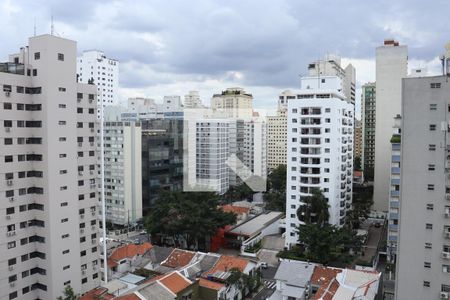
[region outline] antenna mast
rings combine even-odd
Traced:
[[[36,16],[34,19],[34,36],[36,36]]]
[[[51,15],[51,35],[54,35],[54,28],[53,15]]]

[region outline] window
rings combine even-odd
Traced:
[[[84,113],[83,112],[83,108],[79,107],[77,109],[77,113],[80,114]]]
[[[61,125],[66,125],[66,121],[59,121],[58,124]]]
[[[428,184],[427,186],[427,190],[431,190],[429,191],[434,190],[434,184]]]
[[[27,294],[30,290],[31,289],[27,286],[28,287],[24,287],[22,290],[22,294]]]
[[[5,110],[12,110],[12,103],[6,102],[3,104]]]
[[[433,227],[433,225],[429,223],[426,223],[426,229],[432,229]]]
[[[431,268],[431,263],[429,262],[424,262],[424,268]]]
[[[37,76],[37,69],[33,69],[32,72],[33,76]]]
[[[436,149],[436,145],[434,144],[429,144],[429,151],[435,151]]]
[[[4,144],[7,145],[12,145],[13,143],[13,142],[12,138],[5,138],[4,140]]]
[[[65,158],[68,156],[65,154],[59,154],[59,157],[61,158]]]
[[[18,93],[22,93],[23,94],[25,89],[24,88],[23,86],[17,86],[16,89],[17,94]]]
[[[429,172],[430,171],[434,171],[435,169],[435,165],[433,164],[429,164],[428,167]]]
[[[442,271],[445,273],[450,273],[450,265],[442,265]]]
[[[429,127],[430,132],[431,131],[435,131],[436,129],[436,124],[430,124]]]
[[[425,244],[425,248],[428,249],[432,249],[432,243],[430,243],[426,242]]]
[[[8,242],[7,245],[7,249],[11,249],[16,247],[16,242],[14,241],[10,242]]]
[[[87,283],[87,278],[83,278],[81,282],[83,284]]]
[[[60,87],[59,86],[58,91],[62,92],[66,92],[66,88],[62,87]]]
[[[427,210],[433,210],[434,206],[433,204],[427,204],[426,207]]]
[[[68,205],[68,202],[63,202],[59,205],[62,207],[64,207]]]
[[[34,54],[34,58],[35,60],[39,60],[40,58],[40,52],[35,52]]]
[[[65,142],[66,141],[66,137],[60,137],[59,140],[61,142]]]
[[[437,109],[437,104],[430,104],[430,111],[438,110]]]
[[[60,237],[63,239],[70,237],[69,236],[69,234],[65,234]]]
[[[437,88],[441,88],[441,83],[430,83],[430,88],[434,89]]]
[[[93,108],[89,108],[88,111],[89,114],[94,114],[94,109]]]
[[[60,53],[58,53],[58,60],[60,61],[64,61],[64,54]]]
[[[22,112],[25,108],[24,104],[20,103],[19,104],[18,102],[16,106],[17,110],[22,110]]]
[[[66,108],[66,104],[59,104],[58,107],[61,108]]]
[[[70,265],[67,265],[63,267],[63,270],[66,270],[70,268]]]
[[[16,291],[14,292],[9,294],[9,300],[17,298],[18,294],[18,292]]]
[[[430,287],[430,282],[428,281],[423,281],[423,286],[426,287]]]

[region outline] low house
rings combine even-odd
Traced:
[[[269,299],[272,300],[285,300],[287,299],[304,300],[310,299],[311,291],[311,279],[316,265],[312,263],[292,260],[283,260],[280,264],[275,275],[276,285],[276,290]]]
[[[199,282],[199,298],[203,300],[216,300],[227,299],[225,298],[227,287],[225,284],[208,280],[200,277]]]
[[[233,227],[225,233],[227,247],[239,249],[241,250],[241,254],[256,257],[255,251],[250,251],[266,236],[280,233],[280,221],[283,216],[283,212],[266,212],[259,215]]]
[[[161,262],[160,266],[155,269],[155,271],[159,272],[164,274],[184,267],[188,265],[196,254],[196,252],[185,250],[175,248],[165,260]]]
[[[144,255],[145,261],[146,264],[142,267],[148,270],[154,270],[160,266],[162,262],[166,260],[171,253],[173,252],[174,248],[168,247],[163,247],[155,245],[153,245],[153,247]]]
[[[276,290],[269,299],[270,300],[351,300],[374,300],[379,292],[379,288],[381,273],[374,271],[347,269],[335,268],[327,267],[307,262],[287,260],[283,260],[280,265],[275,276],[276,282]]]
[[[231,284],[228,280],[232,274],[233,271],[236,270],[246,275],[256,278],[258,276],[257,267],[257,263],[253,261],[244,258],[224,255],[222,255],[216,263],[211,269],[207,271],[202,274],[202,278],[217,283],[224,284],[227,288],[223,291],[219,290],[217,291],[221,292],[220,297],[224,299],[234,299],[238,300],[243,299],[248,292],[246,289],[239,286],[240,284],[235,283]]]
[[[108,267],[108,278],[116,278],[120,277],[125,273],[134,271],[136,267],[143,263],[143,257],[153,246],[149,243],[138,244],[140,245],[132,244],[128,244],[120,247],[114,250],[112,254],[109,256],[107,261]]]

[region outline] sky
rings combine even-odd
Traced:
[[[440,67],[439,57],[444,51],[444,45],[450,41],[450,0],[421,1],[415,0],[377,1],[355,0],[190,0],[125,0],[121,1],[93,0],[0,0],[0,60],[6,60],[8,54],[17,52],[20,47],[26,45],[28,37],[33,36],[35,23],[37,35],[50,33],[52,14],[54,21],[55,35],[78,41],[78,52],[95,48],[104,51],[106,56],[120,60],[120,99],[125,102],[128,97],[144,96],[160,101],[164,95],[184,95],[191,90],[199,90],[204,103],[208,104],[213,93],[217,93],[228,87],[240,86],[254,95],[254,108],[275,111],[279,93],[287,89],[299,89],[299,77],[307,73],[307,64],[331,53],[340,55],[344,66],[351,62],[356,68],[358,97],[362,83],[375,80],[375,48],[381,45],[386,38],[393,38],[409,47],[409,68],[426,67],[431,74],[439,73]],[[356,111],[361,106],[357,103]]]

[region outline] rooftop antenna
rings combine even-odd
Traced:
[[[36,36],[36,16],[34,19],[34,36]]]
[[[51,35],[54,35],[54,28],[53,15],[51,15]]]

